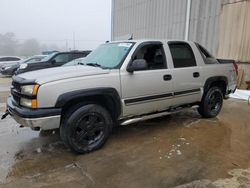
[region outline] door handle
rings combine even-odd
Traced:
[[[167,81],[172,80],[172,75],[164,75],[163,78],[163,80]]]
[[[198,72],[194,72],[193,75],[194,78],[198,78],[200,75],[200,73]]]

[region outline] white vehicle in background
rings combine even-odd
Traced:
[[[22,60],[22,58],[14,56],[0,56],[0,68],[7,65],[10,66],[11,66]]]
[[[48,56],[46,55],[36,55],[32,56],[28,58],[24,59],[20,61],[18,61],[14,64],[10,65],[9,64],[1,67],[0,69],[0,73],[3,75],[8,76],[13,76],[18,68],[21,66],[25,66],[30,63],[33,63],[41,61],[44,58]]]

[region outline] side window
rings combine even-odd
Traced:
[[[148,65],[148,70],[166,69],[166,63],[165,56],[162,44],[150,44],[142,47],[138,50],[137,50],[133,56],[132,60],[140,59],[144,59]]]
[[[55,56],[53,60],[54,60],[56,64],[64,64],[70,61],[71,59],[71,54],[61,54],[57,55],[56,58]]]
[[[191,67],[196,66],[196,62],[194,54],[189,44],[185,43],[173,43],[169,44],[169,45],[171,53],[173,59],[174,67],[175,68]]]
[[[21,59],[14,57],[9,57],[8,61],[19,61]]]
[[[8,58],[4,57],[2,58],[0,58],[0,62],[4,61],[8,61]]]
[[[1,59],[0,57],[0,61],[19,61],[21,59],[14,57],[2,57]]]

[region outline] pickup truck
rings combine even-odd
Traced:
[[[170,114],[184,108],[197,106],[199,114],[205,118],[212,118],[217,116],[221,110],[225,98],[236,89],[237,66],[230,62],[221,64],[207,50],[197,43],[188,41],[133,40],[110,42],[100,46],[84,59],[82,65],[61,67],[31,72],[14,76],[11,91],[11,95],[7,100],[7,112],[2,118],[9,114],[21,125],[30,127],[35,130],[47,130],[59,128],[61,137],[64,143],[75,152],[83,154],[100,148],[105,143],[109,136],[114,125],[125,125]]]

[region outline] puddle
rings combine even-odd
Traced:
[[[0,120],[0,173],[0,182],[4,182],[7,175],[8,175],[10,168],[15,162],[15,155],[18,151],[22,149],[24,143],[27,142],[31,141],[33,138],[37,137],[39,133],[38,132],[34,132],[27,128],[20,129],[19,126],[12,118],[9,117],[4,120]]]
[[[191,188],[195,187],[208,188],[249,188],[250,186],[250,169],[235,169],[230,171],[227,173],[233,177],[223,179],[219,179],[214,181],[208,180],[199,180],[183,185],[181,185],[174,188]]]
[[[4,182],[3,187],[41,187],[45,186],[70,187],[129,187],[172,187],[199,180],[204,183],[216,182],[220,183],[219,179],[224,179],[229,182],[234,182],[225,179],[229,179],[233,177],[227,172],[237,168],[243,169],[250,167],[250,115],[249,117],[250,109],[247,104],[230,100],[225,102],[224,108],[218,118],[210,119],[203,119],[192,109],[176,114],[156,119],[127,126],[115,128],[110,138],[103,148],[90,154],[82,155],[77,155],[69,151],[60,140],[58,132],[42,133],[32,131],[26,128],[22,129],[18,128],[15,123],[10,117],[0,122],[0,173],[1,181]],[[240,182],[247,180],[239,176],[235,177]],[[8,175],[7,179],[4,178]]]

